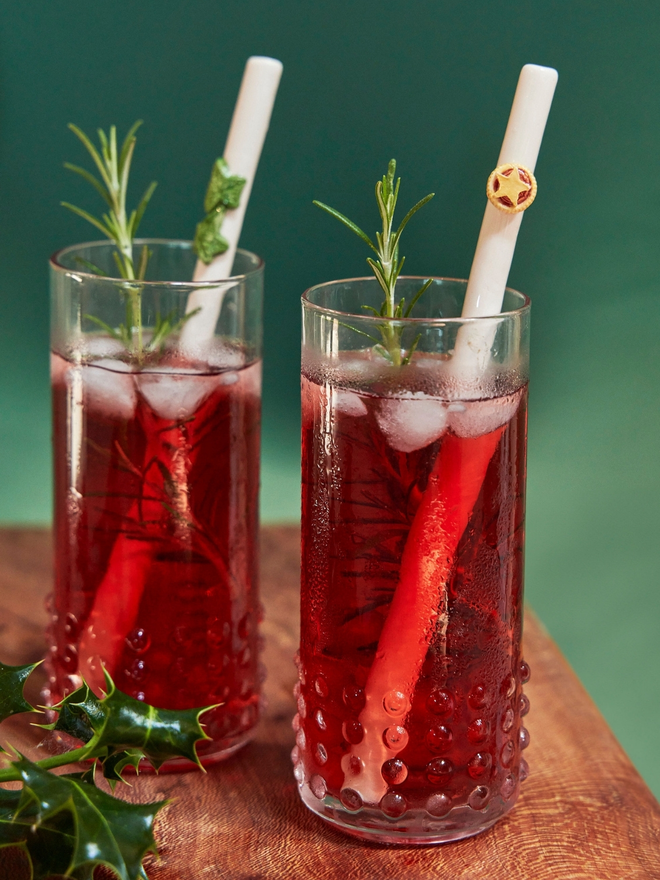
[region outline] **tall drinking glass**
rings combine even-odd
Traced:
[[[238,250],[231,278],[219,283],[191,283],[196,258],[189,242],[157,240],[136,243],[136,257],[145,242],[152,253],[147,277],[164,280],[126,281],[114,277],[113,244],[103,242],[66,247],[51,258],[55,570],[46,697],[52,704],[78,687],[82,676],[98,695],[105,687],[104,668],[121,691],[161,708],[184,709],[222,703],[203,718],[210,740],[197,748],[203,761],[210,763],[232,753],[249,739],[259,714],[258,614],[258,508],[263,262],[254,254]],[[211,322],[185,339],[186,310],[190,302],[211,303]]]
[[[368,316],[362,306],[380,307],[382,294],[375,279],[352,279],[315,286],[303,295],[302,395],[302,600],[294,770],[303,802],[324,820],[355,836],[390,843],[439,843],[469,836],[488,828],[513,807],[528,769],[521,753],[530,740],[522,720],[529,704],[521,689],[530,672],[521,657],[529,299],[507,289],[503,313],[494,318],[460,319],[466,282],[437,278],[405,321]],[[468,337],[492,340],[489,362],[480,373],[468,373],[451,357],[468,325]],[[397,283],[397,296],[409,301],[424,279],[404,278]]]

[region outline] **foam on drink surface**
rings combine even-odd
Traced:
[[[344,352],[329,365],[327,361],[316,361],[308,356],[303,365],[303,373],[314,383],[327,389],[329,407],[345,415],[363,417],[372,411],[376,423],[389,445],[397,451],[408,453],[421,449],[440,439],[447,430],[461,437],[478,437],[506,424],[514,415],[520,403],[521,389],[525,383],[516,372],[492,368],[477,381],[461,382],[448,368],[449,361],[444,356],[419,355],[404,367],[394,368],[379,355],[368,352]]]
[[[51,353],[51,380],[53,384],[66,384],[73,392],[72,397],[83,407],[106,417],[128,420],[134,417],[139,399],[145,401],[155,415],[163,419],[179,420],[190,418],[219,385],[228,386],[238,382],[242,373],[254,373],[245,384],[244,392],[259,394],[260,382],[260,365],[245,371],[245,353],[224,344],[219,339],[215,345],[207,345],[207,359],[203,362],[189,362],[173,351],[166,351],[157,356],[148,356],[145,364],[140,366],[133,360],[125,357],[125,349],[119,341],[104,337],[92,336],[83,338],[74,353]]]

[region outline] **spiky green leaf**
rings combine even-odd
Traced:
[[[118,177],[120,200],[120,206],[125,208],[125,204],[131,163],[136,143],[136,139],[132,138],[129,143],[124,162],[122,168],[115,164],[113,167]],[[112,144],[116,154],[116,133],[113,128],[114,135]]]
[[[75,262],[83,268],[92,274],[99,276],[104,276],[105,273],[97,266],[91,262],[81,257],[76,255],[74,258]]]
[[[124,781],[122,774],[127,767],[132,767],[136,772],[143,757],[141,750],[137,749],[132,749],[114,753],[102,762],[102,769],[104,778],[106,778],[112,788],[118,781]]]
[[[138,129],[143,124],[143,120],[137,120],[130,128],[124,140],[121,150],[118,165],[120,174],[125,164],[128,152],[131,147],[131,143],[135,141],[135,136]]]
[[[141,248],[138,266],[137,277],[140,281],[145,279],[148,262],[153,253],[146,244]]]
[[[47,823],[37,825],[39,801],[30,793],[26,796],[21,790],[9,791],[0,789],[0,866],[3,858],[1,852],[2,848],[17,847],[24,851],[31,869],[31,880],[43,880],[64,874],[70,864],[74,838],[73,817],[69,811],[62,812],[52,817]],[[23,808],[19,810],[23,800]]]
[[[409,221],[414,215],[418,211],[434,197],[435,193],[430,193],[418,202],[410,209],[401,222],[396,232],[393,237],[393,247],[396,247],[403,231]]]
[[[87,684],[83,684],[80,688],[65,697],[60,703],[53,707],[58,714],[56,721],[49,725],[45,725],[46,728],[64,732],[80,740],[84,743],[88,743],[93,737],[97,728],[103,724],[105,715],[100,699],[96,697]]]
[[[96,165],[107,188],[110,190],[111,186],[111,181],[104,162],[102,158],[86,134],[74,124],[70,123],[68,127],[79,139],[85,147]]]
[[[23,690],[25,682],[31,673],[39,664],[33,664],[21,666],[8,666],[0,663],[0,722],[9,717],[16,714],[35,711],[33,707],[26,701],[23,695]]]
[[[417,302],[427,289],[428,289],[434,280],[430,277],[418,290],[414,295],[404,313],[404,317],[409,317],[413,309]]]
[[[417,335],[403,360],[402,361],[402,365],[406,365],[410,363],[413,354],[416,349],[419,342],[421,338],[421,333]]]
[[[348,227],[376,252],[378,259],[366,258],[385,296],[379,313],[372,307],[364,307],[384,318],[400,319],[409,315],[414,305],[428,285],[416,294],[406,309],[403,299],[396,303],[395,291],[397,282],[404,265],[405,257],[399,258],[399,241],[403,230],[413,215],[432,198],[433,194],[428,195],[417,203],[408,211],[396,232],[391,231],[400,188],[401,179],[396,177],[396,163],[393,158],[388,164],[387,173],[375,184],[375,194],[383,231],[376,232],[376,246],[363,231],[341,213],[318,201],[313,202]],[[374,351],[384,355],[389,362],[396,366],[409,364],[417,344],[413,345],[405,357],[401,347],[402,327],[380,324],[379,329],[384,343],[374,347]]]
[[[86,684],[64,699],[56,708],[60,714],[57,721],[52,727],[66,732],[87,743],[95,753],[107,749],[107,755],[139,748],[154,766],[158,767],[167,759],[181,756],[199,764],[195,744],[208,738],[200,723],[200,717],[206,709],[178,710],[158,709],[135,699],[116,689],[110,677],[106,672],[107,695],[99,700]]]
[[[70,837],[71,841],[66,870],[60,873],[73,874],[97,865],[105,865],[121,880],[138,880],[144,876],[142,861],[146,853],[156,849],[153,833],[153,824],[156,814],[167,802],[137,805],[118,800],[77,776],[56,776],[21,756],[14,764],[21,776],[24,786],[20,804],[14,815],[23,825],[29,817],[33,826],[47,832],[53,830],[53,823],[58,823],[62,813],[69,813],[73,819]],[[29,840],[24,843],[29,852]]]
[[[377,338],[370,334],[360,329],[346,323],[339,321],[339,325],[344,327],[359,335],[364,336],[377,343]]]

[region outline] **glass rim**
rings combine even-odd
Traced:
[[[219,284],[230,282],[235,285],[264,271],[265,264],[263,259],[255,253],[242,248],[237,248],[236,252],[256,259],[256,264],[249,272],[208,281],[168,281],[127,279],[95,274],[87,271],[68,268],[62,265],[60,261],[63,256],[73,251],[88,247],[113,246],[114,242],[107,239],[76,243],[57,250],[49,257],[49,264],[51,268],[62,275],[69,276],[73,275],[98,282],[110,282],[115,286],[119,285],[132,287],[138,284],[142,287],[151,288],[168,288],[189,290],[194,289],[215,289]],[[140,238],[134,240],[133,245],[172,245],[183,249],[187,247],[192,250],[192,241],[181,239],[155,238]]]
[[[362,321],[377,323],[387,322],[394,324],[414,325],[424,324],[438,326],[449,324],[459,324],[476,323],[501,318],[511,319],[529,312],[531,305],[531,300],[527,295],[513,288],[506,286],[505,291],[522,298],[523,303],[519,308],[500,312],[494,315],[469,317],[410,317],[394,318],[387,316],[378,316],[332,309],[312,302],[309,296],[315,291],[332,286],[357,282],[369,281],[378,283],[375,276],[361,276],[352,278],[338,279],[314,285],[306,289],[301,297],[302,307],[330,316],[357,318]],[[406,275],[400,276],[400,280],[417,280],[423,283],[430,278],[435,281],[456,283],[467,285],[469,280],[442,276],[427,276]]]

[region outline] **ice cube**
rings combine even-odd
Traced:
[[[81,354],[90,359],[105,358],[111,358],[114,356],[126,351],[125,347],[118,339],[102,336],[85,336],[80,340],[79,347]]]
[[[157,370],[144,370],[137,376],[140,393],[157,416],[173,421],[189,418],[218,385],[218,375],[201,375],[192,370],[159,366]]]
[[[348,416],[359,417],[367,415],[367,408],[364,402],[357,393],[343,389],[332,389],[332,405],[334,409]]]
[[[246,360],[246,354],[240,349],[223,344],[221,340],[216,339],[212,342],[201,348],[199,352],[200,359],[214,369],[219,370],[238,369],[244,365]]]
[[[458,411],[453,408],[449,415],[449,426],[456,435],[466,438],[482,436],[507,423],[515,413],[520,402],[520,393],[515,393],[506,397],[464,402],[462,411]]]
[[[106,416],[130,420],[135,410],[136,402],[135,380],[129,365],[121,361],[108,358],[103,358],[81,368],[83,384],[84,406]]]
[[[416,392],[405,398],[393,398],[381,400],[376,411],[378,425],[392,447],[401,452],[412,452],[426,446],[440,438],[447,428],[448,413],[444,401],[428,397],[420,392]]]

